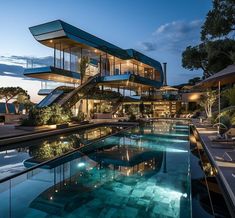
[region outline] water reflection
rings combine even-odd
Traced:
[[[92,142],[100,138],[111,134],[120,130],[121,129],[117,127],[105,126],[89,129],[76,133],[76,132],[63,135],[52,136],[50,137],[15,144],[8,147],[1,147],[0,154],[0,172],[1,174],[0,179],[5,177],[24,170],[26,166],[28,168],[34,166],[37,164],[50,160],[63,155],[74,150],[82,147],[88,143]]]
[[[99,199],[99,194],[104,188],[107,189],[108,187],[113,188],[113,184],[123,182],[126,176],[130,176],[129,185],[135,186],[140,180],[139,176],[145,178],[156,174],[161,169],[163,158],[163,152],[159,151],[152,151],[147,149],[131,148],[123,147],[119,145],[115,145],[105,149],[98,149],[98,151],[92,154],[73,160],[72,164],[66,165],[62,167],[62,174],[67,174],[63,170],[69,172],[68,178],[66,178],[62,181],[56,183],[58,175],[58,173],[54,174],[55,184],[42,193],[35,199],[31,202],[30,207],[50,214],[62,216],[70,213],[77,208],[95,199]],[[105,193],[103,193],[103,197],[105,197]]]
[[[90,146],[92,150],[88,150],[83,147],[78,151],[67,154],[55,160],[51,161],[43,168],[39,168],[26,174],[19,180],[17,185],[12,186],[11,191],[12,195],[10,209],[12,213],[12,217],[49,217],[53,216],[70,217],[109,217],[114,216],[125,217],[128,213],[128,217],[181,217],[182,213],[185,217],[190,217],[190,184],[188,170],[188,142],[184,140],[175,140],[174,138],[162,139],[157,133],[153,135],[155,126],[151,131],[148,126],[145,128],[136,128],[122,134],[115,135],[94,143]],[[60,151],[70,149],[74,149],[73,143],[77,144],[71,137],[71,148],[60,144]],[[61,153],[53,151],[54,147],[46,154],[37,157],[44,158],[51,155]],[[3,213],[7,214],[8,208],[3,200]],[[67,137],[57,138],[57,141],[69,140]],[[10,194],[4,192],[1,196],[2,199]],[[34,154],[41,154],[38,149]],[[150,130],[151,134],[146,133]]]

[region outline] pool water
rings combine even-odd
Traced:
[[[111,134],[116,132],[121,129],[117,127],[107,126],[102,126],[100,127],[93,128],[86,130],[80,131],[79,133],[75,132],[64,135],[59,135],[45,138],[37,140],[28,141],[14,144],[10,146],[11,147],[2,145],[0,147],[0,180],[6,177],[20,172],[28,168],[52,159],[56,157],[61,156],[68,152],[72,151],[86,144],[96,140],[100,138]]]
[[[183,123],[170,121],[148,123],[142,127],[137,127],[122,133],[111,136],[101,141],[92,144],[92,152],[88,151],[78,152],[67,158],[67,162],[63,160],[59,163],[35,170],[5,183],[0,184],[0,203],[1,201],[0,213],[7,217],[122,217],[191,217],[191,185],[189,158],[188,126]]]

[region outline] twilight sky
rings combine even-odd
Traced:
[[[195,76],[201,76],[202,72],[198,71],[190,71],[186,70],[181,67],[181,54],[186,46],[197,44],[200,38],[200,28],[207,13],[211,7],[211,0],[180,0],[176,1],[170,0],[89,0],[42,0],[38,1],[26,0],[22,1],[16,0],[9,0],[0,2],[1,13],[0,14],[0,26],[1,30],[0,39],[0,86],[20,86],[28,90],[34,102],[40,100],[36,93],[40,87],[40,82],[33,80],[28,80],[22,76],[23,69],[26,65],[26,60],[33,58],[38,62],[46,63],[53,54],[52,50],[38,43],[29,32],[28,27],[54,20],[60,19],[99,37],[120,47],[125,48],[133,48],[161,62],[168,62],[167,74],[168,78],[168,84],[173,85],[186,82],[191,78]]]

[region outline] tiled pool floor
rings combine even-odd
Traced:
[[[53,217],[106,217],[159,217],[163,218],[178,217],[183,217],[187,218],[191,216],[191,201],[189,163],[189,142],[185,140],[185,134],[182,134],[183,139],[165,138],[161,138],[158,134],[159,126],[155,126],[148,125],[147,127],[134,129],[125,134],[121,134],[107,138],[101,142],[93,144],[94,152],[80,157],[58,166],[52,169],[41,169],[29,176],[21,182],[18,182],[11,190],[11,195],[15,196],[10,206],[4,201],[3,214],[8,214],[6,210],[10,207],[12,211],[12,217],[42,217],[46,218]],[[9,191],[0,192],[0,200],[9,196]],[[163,132],[167,131],[165,124]],[[170,123],[169,128],[175,123]],[[169,130],[168,133],[176,133]],[[33,189],[31,193],[29,189]]]

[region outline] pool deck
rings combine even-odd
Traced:
[[[104,124],[123,126],[130,126],[137,125],[137,123],[135,122],[118,122],[114,120],[95,120],[97,121],[86,124],[75,124],[69,125],[69,127],[59,129],[55,128],[51,129],[52,128],[44,128],[36,130],[28,130],[16,129],[14,125],[6,125],[0,126],[0,147],[3,146],[22,141],[31,140],[43,137],[47,137],[53,135],[66,133],[71,131],[75,131],[87,128],[92,128],[96,127],[100,125],[106,125]]]
[[[211,139],[217,135],[217,131],[216,128],[212,128],[208,126],[196,122],[192,122],[195,127],[199,138],[212,164],[218,171],[218,176],[220,185],[223,190],[222,190],[228,204],[230,212],[233,218],[234,216],[235,218],[235,178],[233,174],[235,175],[235,162],[220,160],[217,159],[219,158],[223,158],[225,153],[225,152],[229,152],[234,151],[235,153],[235,143],[231,144],[229,143],[225,143],[213,142]]]

